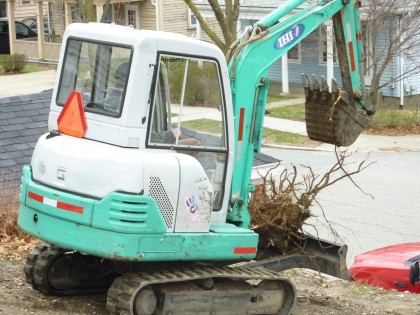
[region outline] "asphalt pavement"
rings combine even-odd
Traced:
[[[36,93],[54,88],[56,74],[56,70],[47,70],[32,73],[0,76],[0,105],[1,103],[1,98]],[[420,135],[392,136],[361,134],[354,144],[346,149],[350,152],[388,151],[401,152],[420,151]],[[276,130],[290,132],[307,136],[305,122],[294,121],[269,117],[265,117],[264,127]],[[281,146],[295,149],[308,150],[313,150],[332,151],[335,149],[333,145],[327,144],[315,143],[309,147]],[[304,103],[304,98],[299,98],[269,104],[272,107],[285,106]]]

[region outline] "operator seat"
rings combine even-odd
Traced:
[[[107,94],[105,99],[105,103],[104,105],[105,109],[114,111],[119,112],[122,105],[125,85],[128,77],[129,64],[130,63],[126,62],[119,65],[115,73],[115,87],[111,87],[107,89]]]

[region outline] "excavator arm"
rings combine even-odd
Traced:
[[[363,64],[360,20],[359,19],[360,0],[321,0],[313,4],[309,4],[298,10],[299,6],[308,1],[302,0],[289,0],[283,5],[246,30],[239,40],[231,46],[227,54],[229,65],[235,119],[236,153],[231,194],[232,209],[228,219],[248,228],[250,221],[247,206],[250,175],[254,152],[260,151],[268,84],[267,71],[272,64],[329,19],[333,19],[337,47],[343,84],[343,90],[339,89],[337,82],[333,79],[330,89],[324,77],[320,77],[320,83],[314,75],[310,82],[306,75],[302,74],[306,100],[306,119],[308,135],[311,139],[340,146],[348,146],[354,142],[368,122],[367,115],[374,112],[365,105],[365,94],[363,82]],[[299,11],[289,15],[294,9]]]

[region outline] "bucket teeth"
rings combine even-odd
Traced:
[[[350,104],[347,93],[339,88],[337,82],[334,78],[331,81],[331,92],[324,76],[321,76],[319,82],[316,75],[312,75],[310,84],[307,75],[303,74],[301,76],[306,98],[305,105],[305,116],[307,131],[309,138],[313,140],[337,145],[338,146],[349,146],[355,141],[368,122],[367,118],[363,116],[354,108],[354,104]]]
[[[329,87],[327,82],[324,76],[321,76],[320,79],[320,86],[322,91],[329,91]]]
[[[301,77],[303,88],[304,86],[305,98],[308,99],[309,97],[309,95],[310,85],[308,77],[305,75],[307,74],[301,73]]]
[[[312,88],[315,89],[319,89],[319,83],[316,75],[314,74],[312,74]]]
[[[337,82],[334,77],[333,79],[332,77],[331,84],[331,92],[333,93],[337,93],[339,89],[338,86]]]
[[[310,87],[310,84],[308,78],[305,73],[301,73],[301,78],[303,86],[305,89]]]
[[[324,76],[321,76],[320,79],[321,98],[321,102],[324,103],[325,103],[328,101],[329,95],[329,87],[327,82]]]
[[[301,76],[302,84],[304,88],[306,101],[310,101],[317,102],[328,104],[326,103],[331,103],[331,93],[329,93],[329,87],[327,82],[324,76],[321,76],[319,82],[317,76],[313,74],[311,77],[311,83],[306,74],[302,73]]]

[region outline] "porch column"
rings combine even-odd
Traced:
[[[45,58],[45,54],[44,50],[45,42],[44,25],[43,20],[43,4],[42,0],[37,1],[37,16],[38,44],[38,59],[40,60],[44,60]]]
[[[157,30],[161,31],[165,31],[163,23],[163,1],[161,0],[156,0],[157,12],[158,16],[157,17]]]
[[[202,30],[201,25],[198,21],[197,19],[196,34],[196,39],[201,40],[202,40]]]
[[[65,17],[64,15],[65,21],[65,27],[66,29],[68,25],[72,23],[71,7],[72,3],[70,2],[66,2],[64,3],[64,7]]]
[[[9,27],[9,36],[10,50],[10,54],[14,54],[15,52],[16,31],[15,24],[14,8],[15,2],[14,0],[13,0],[7,0],[7,9],[6,7],[7,12]]]
[[[290,94],[289,88],[289,84],[288,65],[288,55],[286,52],[282,57],[282,94]]]
[[[101,22],[101,20],[104,10],[104,4],[102,3],[95,3],[94,6],[95,4],[96,14],[96,22]]]
[[[329,86],[331,85],[331,81],[334,75],[334,51],[333,32],[333,28],[332,21],[330,20],[326,23],[327,43],[327,82]]]

